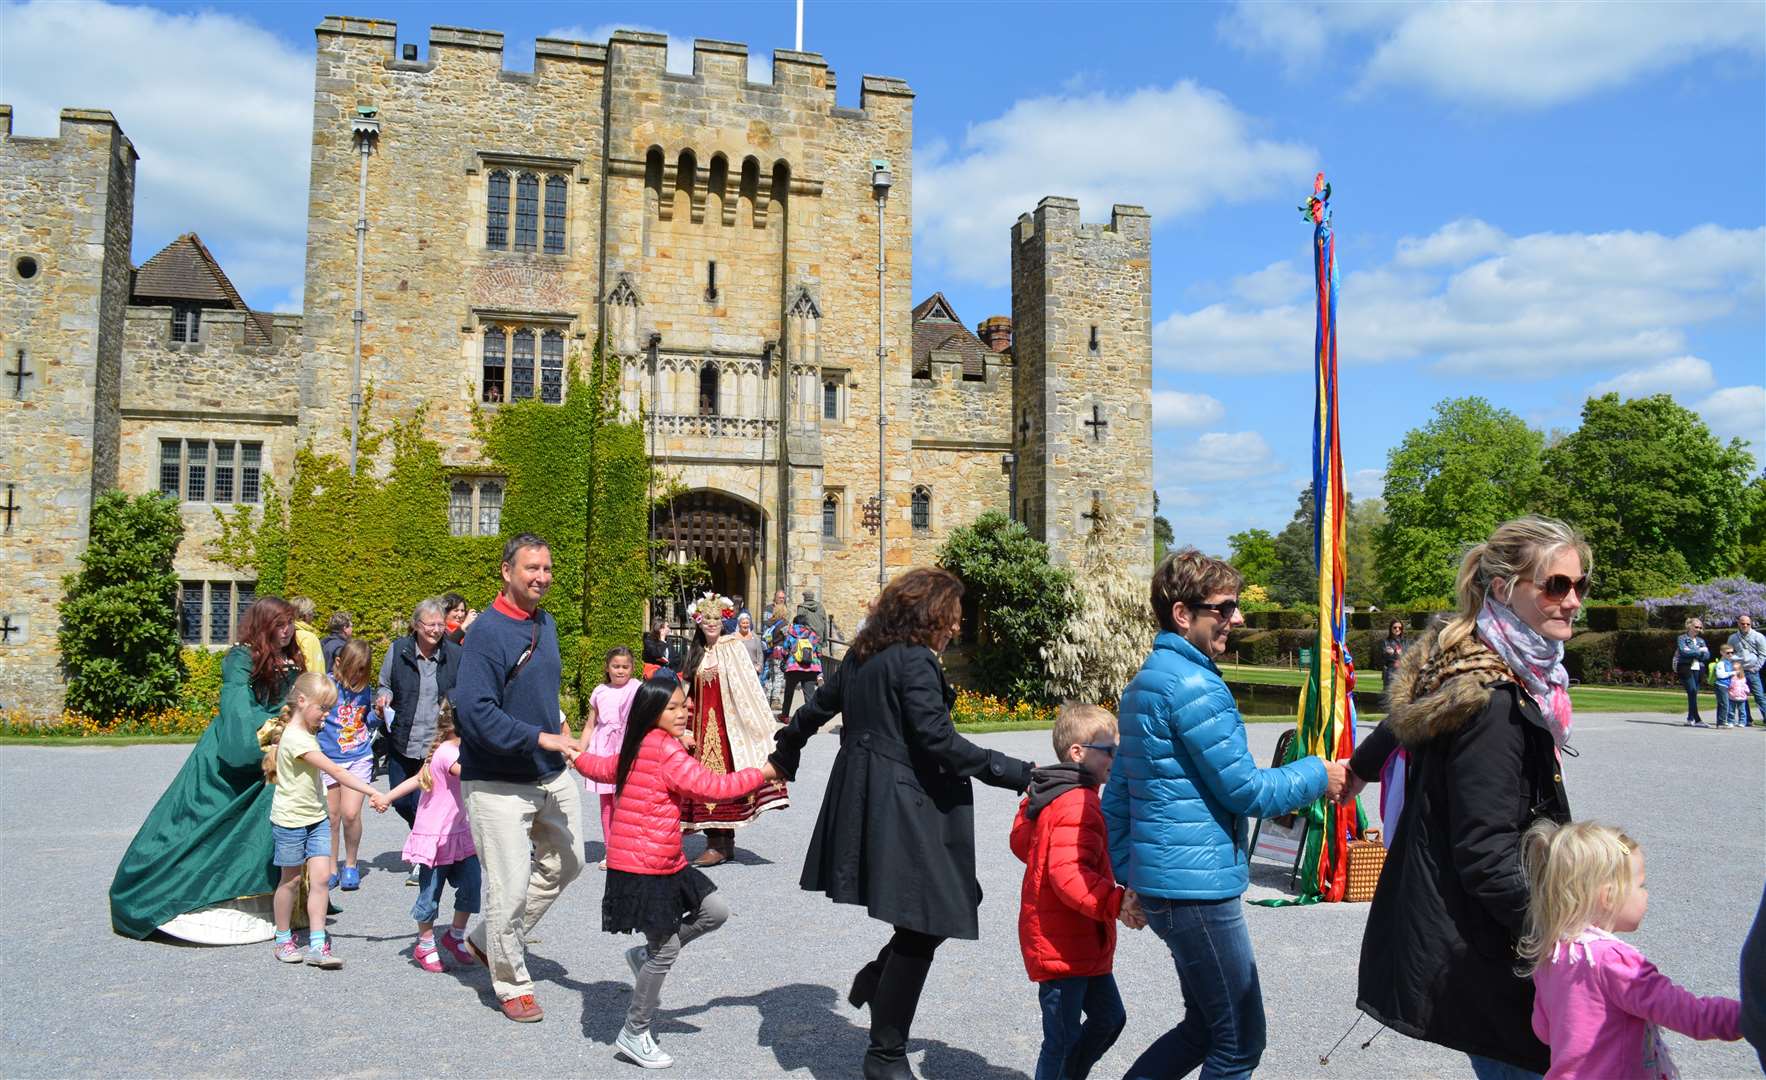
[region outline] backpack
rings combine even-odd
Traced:
[[[791,661],[800,667],[808,667],[814,664],[816,658],[815,643],[810,635],[796,637],[791,654]]]

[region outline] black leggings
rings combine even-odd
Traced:
[[[905,1058],[906,1045],[922,991],[936,950],[947,939],[896,926],[892,937],[872,963],[879,972],[875,993],[870,1003],[871,1017],[870,1040],[867,1056],[886,1062]]]
[[[781,711],[786,717],[790,716],[792,704],[799,686],[805,687],[804,698],[806,703],[814,693],[819,673],[803,671],[788,671],[783,673],[784,683]]]

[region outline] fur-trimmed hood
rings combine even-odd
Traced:
[[[1458,730],[1485,708],[1496,684],[1517,681],[1503,659],[1471,633],[1446,651],[1439,647],[1440,626],[1427,630],[1414,647],[1405,652],[1388,688],[1389,713],[1387,722],[1402,744],[1410,749]]]

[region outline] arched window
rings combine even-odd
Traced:
[[[699,376],[699,415],[706,416],[719,415],[719,373],[715,362],[707,362],[701,365]]]
[[[544,252],[550,254],[563,254],[565,250],[565,220],[568,179],[561,175],[552,175],[547,178],[545,188]]]
[[[534,395],[534,350],[535,338],[534,331],[524,327],[514,332],[511,362],[509,401],[532,399]]]
[[[507,172],[499,169],[491,172],[488,177],[486,246],[497,249],[505,249],[508,245],[508,218],[509,212],[510,178]]]
[[[564,339],[561,332],[554,330],[544,331],[541,340],[541,367],[540,398],[542,402],[556,404],[562,401],[562,380],[564,364]]]
[[[473,523],[472,500],[473,494],[471,484],[463,480],[453,482],[450,491],[449,518],[451,534],[455,536],[471,536]]]
[[[917,531],[926,531],[930,529],[931,495],[929,488],[922,486],[918,486],[913,489],[911,500],[911,516],[912,528]]]
[[[836,539],[838,535],[839,513],[839,499],[837,495],[830,493],[824,496],[822,505],[821,534],[824,539]]]
[[[521,251],[534,251],[537,246],[539,211],[539,182],[537,176],[530,172],[523,172],[517,177],[514,249]]]
[[[487,403],[499,403],[505,400],[506,339],[502,327],[490,326],[483,331],[483,354],[482,365],[483,373],[481,393],[482,400]]]
[[[840,382],[832,378],[826,378],[823,383],[822,408],[822,415],[825,420],[839,420],[839,399]]]
[[[494,482],[485,482],[480,486],[479,493],[478,522],[478,534],[482,536],[496,536],[500,527],[500,516],[503,494],[501,484]]]

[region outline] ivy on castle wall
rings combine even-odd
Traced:
[[[611,375],[582,371],[573,356],[562,405],[530,400],[503,404],[493,411],[474,409],[473,428],[484,450],[485,468],[506,476],[499,537],[451,536],[448,517],[449,490],[456,471],[444,463],[438,443],[424,435],[425,412],[376,428],[365,405],[358,453],[364,465],[353,478],[343,457],[307,446],[298,453],[287,501],[269,499],[255,521],[248,511],[223,519],[214,554],[229,565],[258,574],[259,594],[306,595],[315,601],[322,619],[334,609],[352,612],[356,634],[374,645],[377,657],[406,626],[418,600],[449,591],[461,592],[474,607],[487,607],[501,586],[499,566],[503,539],[527,531],[547,539],[554,563],[554,582],[541,606],[557,620],[567,689],[576,689],[581,703],[600,676],[600,657],[614,645],[640,645],[647,576],[649,466],[639,423],[620,415]]]

